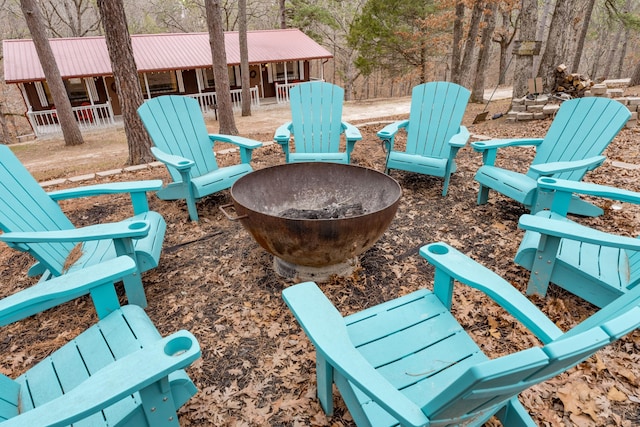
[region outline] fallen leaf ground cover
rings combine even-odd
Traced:
[[[179,411],[181,425],[244,426],[353,426],[353,421],[338,396],[334,417],[325,417],[315,397],[315,354],[312,346],[280,298],[282,289],[292,284],[273,273],[272,259],[237,222],[230,221],[218,210],[220,205],[232,202],[228,190],[203,199],[198,205],[200,222],[189,222],[184,201],[164,202],[150,194],[150,207],[164,215],[168,225],[160,266],[142,276],[150,306],[146,310],[163,335],[179,329],[188,329],[199,339],[203,356],[187,370],[200,391]],[[523,232],[516,225],[525,208],[493,192],[487,205],[476,206],[477,186],[472,177],[481,163],[481,155],[467,146],[459,152],[458,165],[446,197],[441,197],[442,181],[437,178],[395,171],[391,174],[404,189],[397,216],[381,239],[360,257],[360,266],[348,277],[335,277],[319,285],[344,315],[432,284],[433,268],[417,254],[421,245],[442,240],[498,273],[524,293],[529,273],[512,262]],[[631,426],[640,424],[640,333],[634,332],[566,373],[521,393],[520,399],[539,425],[594,426]],[[0,372],[13,378],[97,321],[89,297],[80,299],[0,329]],[[457,285],[453,312],[491,358],[539,344],[533,336],[479,292]],[[625,128],[605,152],[609,160],[587,176],[587,180],[640,191],[640,170],[614,166],[614,161],[638,163],[638,132]],[[77,226],[120,219],[132,213],[128,198],[121,195],[62,202],[62,207]],[[562,329],[570,328],[594,312],[597,308],[552,285],[547,298],[531,298]],[[0,298],[35,283],[25,273],[34,260],[3,245],[0,249]],[[606,231],[638,236],[638,208],[624,203],[615,207],[597,200],[606,209],[603,217],[577,220]],[[353,152],[353,164],[383,170],[384,152],[375,134],[394,115],[361,125],[362,139]],[[501,119],[471,125],[472,133],[496,137],[543,137],[551,120],[510,124]],[[504,149],[498,163],[523,172],[533,156],[533,149]],[[285,162],[280,147],[271,144],[255,151],[253,165],[257,169]],[[169,180],[163,167],[99,178],[85,183],[159,178]],[[238,153],[217,156],[223,165],[238,162]],[[469,110],[464,122],[470,126],[478,108]]]

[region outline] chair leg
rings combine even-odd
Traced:
[[[176,408],[173,399],[167,376],[159,381],[151,384],[140,391],[143,409],[149,425],[158,426],[178,426],[178,418],[176,412]]]
[[[480,184],[477,201],[477,204],[480,205],[486,204],[488,201],[489,192],[490,188],[485,186],[481,184]]]
[[[544,297],[546,295],[557,256],[558,249],[561,241],[559,237],[541,235],[540,240],[531,269],[531,273],[526,292],[529,295],[536,294]]]
[[[448,187],[450,178],[450,176],[446,176],[444,180],[442,194],[442,196],[446,196],[448,191]]]
[[[137,305],[143,308],[147,307],[147,301],[142,282],[141,277],[141,273],[137,271],[131,275],[125,277],[123,280],[125,291],[129,304]]]
[[[195,200],[192,196],[191,194],[186,197],[186,202],[189,214],[190,219],[193,221],[198,221],[199,219]]]
[[[332,391],[333,377],[333,368],[324,358],[321,354],[317,353],[316,360],[317,393],[318,398],[326,415],[332,415],[333,411],[333,395]]]
[[[516,397],[513,397],[496,415],[503,426],[516,427],[536,427],[537,425],[533,420],[529,414]]]

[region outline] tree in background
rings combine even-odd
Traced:
[[[56,108],[56,113],[58,121],[62,130],[66,146],[76,146],[84,143],[84,141],[77,122],[75,118],[69,98],[47,36],[45,32],[45,25],[39,8],[35,0],[20,0],[21,8],[32,37],[34,45],[44,72],[48,86]]]
[[[471,82],[475,73],[473,69],[473,58],[475,55],[476,45],[481,22],[483,17],[484,1],[474,0],[471,12],[469,24],[461,61],[460,72],[460,80],[465,87],[471,87],[470,81]]]
[[[149,136],[137,114],[137,109],[144,101],[139,81],[123,4],[122,0],[98,0],[97,5],[99,9],[112,68],[123,116],[125,133],[127,138],[129,156],[126,164],[134,165],[152,162],[154,158],[150,151],[151,143]]]
[[[95,34],[99,31],[100,25],[100,17],[94,0],[40,0],[41,9],[47,28],[54,37],[81,37]]]
[[[335,65],[334,72],[338,75],[332,80],[336,81],[337,77],[342,80],[345,91],[345,99],[350,100],[354,91],[353,87],[355,80],[361,75],[354,64],[357,53],[356,48],[347,42],[350,29],[364,4],[366,0],[356,0],[349,2],[336,2],[332,0],[291,0],[290,6],[287,10],[287,21],[290,26],[299,29],[329,50],[334,56]]]
[[[498,85],[504,85],[506,76],[511,59],[508,59],[511,54],[509,48],[515,38],[519,24],[520,16],[519,2],[514,0],[503,1],[498,3],[498,12],[501,17],[501,23],[497,26],[492,35],[492,41],[499,45],[499,68]]]
[[[586,8],[583,13],[578,15],[578,18],[583,17],[583,21],[575,49],[571,67],[571,71],[574,73],[578,72],[580,63],[582,56],[587,33],[591,19],[591,17],[596,0],[587,0]],[[615,43],[617,46],[618,42]]]
[[[230,90],[230,83],[228,73],[224,35],[222,24],[221,8],[219,0],[205,0],[207,22],[212,53],[213,71],[214,76],[219,123],[220,128],[219,132],[223,134],[234,135],[238,135],[238,131],[236,127]]]
[[[432,1],[418,2],[411,0],[368,0],[350,30],[348,40],[351,46],[358,50],[358,56],[355,63],[364,76],[369,75],[376,69],[380,69],[391,77],[405,76],[409,74],[417,74],[420,82],[431,80],[430,67],[433,68],[434,63],[445,58],[450,46],[450,27],[453,19],[442,19],[446,11],[451,16],[451,10],[444,9],[441,3]]]
[[[568,61],[571,56],[570,53],[573,47],[570,44],[572,34],[575,34],[573,23],[575,23],[575,2],[578,0],[557,1],[553,13],[544,51],[541,57],[539,68],[536,75],[542,77],[544,92],[551,92],[556,90],[555,85],[555,75],[557,66],[564,64]]]
[[[483,21],[481,28],[480,46],[478,51],[475,77],[473,81],[470,101],[480,103],[484,102],[484,96],[486,75],[490,58],[491,44],[492,35],[495,29],[495,17],[497,10],[497,2],[487,2],[486,7],[483,13]]]
[[[528,90],[528,79],[534,77],[533,70],[534,57],[531,55],[519,55],[515,52],[516,57],[512,98],[521,98],[527,94]],[[535,41],[537,25],[537,0],[521,0],[520,9],[520,19],[519,36],[521,41]]]
[[[246,0],[238,0],[239,28],[239,43],[241,62],[240,66],[242,91],[241,98],[241,113],[243,117],[252,115],[251,114],[250,74],[248,56],[247,23],[247,15]]]
[[[464,17],[465,11],[465,6],[464,1],[457,1],[455,7],[455,17],[452,32],[453,41],[452,39],[451,58],[451,81],[458,84],[461,84],[460,66],[461,58],[461,50],[463,38]]]

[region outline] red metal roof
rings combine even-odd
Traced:
[[[144,34],[131,36],[133,50],[138,70],[142,72],[210,67],[212,62],[208,33],[173,33],[171,34]],[[249,63],[262,63],[329,58],[334,56],[298,29],[294,29],[248,31]],[[50,39],[51,47],[63,78],[111,75],[112,71],[104,37],[84,37],[80,38],[62,38]],[[4,75],[6,83],[15,83],[31,81],[44,80],[44,74],[31,39],[7,39],[3,41]],[[240,58],[238,32],[225,32],[225,47],[228,65],[239,65]]]

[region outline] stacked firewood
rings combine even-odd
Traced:
[[[588,76],[577,73],[568,73],[566,64],[561,64],[556,68],[555,77],[555,91],[568,94],[575,98],[584,96],[586,91],[590,89],[595,83]]]

